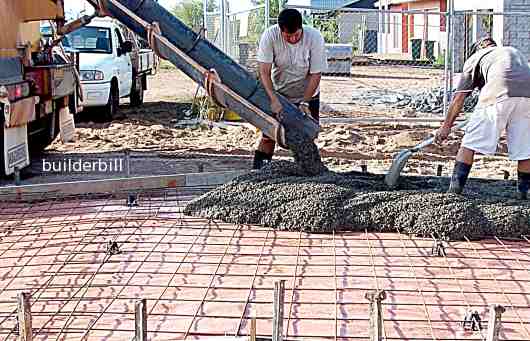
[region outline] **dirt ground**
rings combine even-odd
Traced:
[[[98,110],[90,110],[81,114],[77,125],[77,141],[72,143],[54,142],[43,154],[34,158],[32,166],[24,172],[24,183],[36,183],[92,179],[125,176],[126,170],[110,173],[43,172],[43,162],[63,160],[125,158],[125,150],[131,150],[130,175],[144,175],[186,173],[200,171],[215,171],[250,168],[253,151],[258,135],[253,127],[242,123],[222,123],[185,126],[186,113],[197,90],[197,85],[176,69],[164,68],[156,76],[150,77],[144,105],[139,108],[131,108],[126,102],[120,107],[120,116],[111,122],[100,122]],[[324,123],[317,141],[327,166],[339,170],[355,170],[366,164],[370,172],[383,173],[387,171],[396,153],[405,148],[411,147],[429,137],[436,125],[390,124],[340,124]],[[422,89],[440,85],[442,81],[441,71],[417,68],[383,67],[354,67],[352,78],[323,77],[322,86],[322,118],[399,117],[401,113],[394,111],[382,112],[356,106],[347,94],[354,89],[392,88]],[[446,145],[429,147],[411,158],[404,172],[411,174],[434,175],[439,164],[443,166],[443,175],[449,175],[462,133],[456,135]],[[506,146],[502,144],[498,155],[491,157],[478,157],[472,176],[503,179],[506,170],[512,178],[516,175],[515,165],[506,159]],[[288,157],[288,151],[277,150],[278,157]],[[13,182],[9,179],[2,184]]]

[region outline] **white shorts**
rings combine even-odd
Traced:
[[[508,98],[488,107],[476,108],[470,119],[465,129],[465,134],[462,142],[462,146],[479,153],[489,155],[495,154],[502,132],[506,129],[509,157],[510,159],[516,161],[530,159],[530,98]]]

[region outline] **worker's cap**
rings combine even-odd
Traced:
[[[496,42],[491,38],[491,37],[487,36],[480,39],[473,44],[470,51],[470,55],[472,55],[476,53],[476,52],[480,50],[488,47],[497,46]]]

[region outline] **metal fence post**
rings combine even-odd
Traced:
[[[206,39],[207,35],[207,28],[208,14],[207,16],[208,10],[208,0],[203,0],[203,30],[204,34],[203,38]]]
[[[269,27],[270,23],[270,0],[265,0],[265,29],[267,29]]]
[[[445,58],[444,67],[445,85],[443,103],[443,112],[445,118],[448,114],[448,107],[451,94],[451,88],[450,84],[451,80],[450,72],[451,72],[449,61],[451,57],[451,49],[452,19],[452,15],[450,10],[451,4],[451,0],[448,0],[448,7],[445,15],[446,19],[445,21],[447,38],[446,41],[446,46],[444,60]]]
[[[502,315],[505,311],[504,307],[500,305],[490,305],[488,324],[487,341],[499,341],[499,335],[501,324],[501,319]]]
[[[381,341],[383,338],[383,324],[384,322],[382,314],[382,301],[386,299],[386,292],[383,290],[375,290],[366,293],[365,297],[370,301],[369,308],[369,341]]]
[[[20,292],[17,297],[18,313],[18,325],[20,336],[20,341],[33,341],[32,328],[32,321],[30,300],[31,294],[27,292]]]
[[[226,25],[226,18],[227,14],[226,7],[226,0],[220,0],[220,12],[221,18],[220,23],[220,27],[221,35],[220,33],[221,39],[220,38],[221,45],[221,49],[224,53],[228,54],[227,45],[227,40],[226,35],[227,37],[226,30],[227,30]]]
[[[135,341],[147,341],[147,316],[146,299],[141,299],[136,302],[135,307]]]
[[[449,72],[449,94],[452,95],[453,87],[453,79],[455,71],[455,61],[456,57],[455,40],[455,13],[454,0],[448,0],[449,11],[450,17],[450,46],[449,48],[451,53],[450,56],[451,66]],[[452,97],[449,98],[452,99]]]
[[[274,282],[273,312],[273,322],[272,341],[283,341],[283,328],[284,306],[285,282],[285,280]]]

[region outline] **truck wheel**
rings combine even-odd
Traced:
[[[131,106],[135,107],[140,106],[142,105],[144,100],[144,96],[143,79],[139,79],[138,81],[135,81],[136,84],[131,92],[130,100]]]
[[[28,145],[30,156],[34,154],[40,154],[46,147],[50,145],[57,136],[60,130],[59,119],[60,119],[58,109],[57,112],[52,113],[49,115],[38,120],[28,123]]]
[[[116,115],[119,109],[119,91],[118,87],[114,84],[112,84],[107,105],[104,108],[104,118],[109,121],[110,121],[117,116]]]

